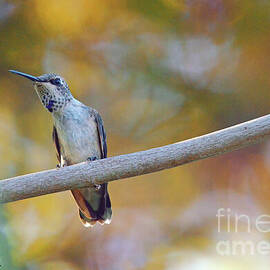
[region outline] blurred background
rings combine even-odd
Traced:
[[[108,138],[109,157],[173,143],[227,127],[269,113],[270,101],[270,2],[265,0],[91,0],[40,0],[10,1],[0,0],[0,179],[52,168],[57,164],[51,137],[52,125],[51,116],[41,105],[30,82],[7,72],[9,68],[36,75],[51,72],[59,73],[66,79],[74,96],[84,103],[97,109],[103,117]],[[218,241],[250,240],[254,243],[270,240],[270,233],[259,233],[254,227],[254,217],[270,213],[270,140],[261,144],[228,154],[157,173],[111,183],[109,187],[113,209],[112,223],[108,226],[97,226],[92,229],[84,228],[79,220],[77,207],[69,191],[2,205],[0,209],[0,269],[31,270],[128,269],[164,269],[168,270],[227,269],[269,269],[269,256],[236,253],[222,256],[216,250]],[[247,224],[242,222],[238,233],[226,230],[226,217],[222,218],[222,229],[219,233],[216,214],[219,208],[230,209],[232,214],[244,214],[251,218],[251,231],[247,232]]]

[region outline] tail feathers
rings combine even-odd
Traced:
[[[72,190],[72,193],[79,207],[79,215],[81,220],[85,227],[90,227],[94,226],[97,222],[101,224],[110,224],[111,220],[112,213],[111,208],[111,204],[108,192],[107,191],[107,184],[102,184],[99,189],[93,188],[87,188],[75,190]]]
[[[87,227],[93,227],[96,223],[97,222],[102,225],[106,224],[110,224],[111,220],[112,219],[107,219],[105,220],[102,218],[99,219],[89,218],[86,216],[85,216],[83,212],[79,209],[79,215],[84,226]]]

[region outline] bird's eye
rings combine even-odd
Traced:
[[[54,78],[56,79],[51,79],[50,82],[55,85],[61,85],[61,79],[59,78]]]

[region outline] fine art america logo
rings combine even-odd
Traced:
[[[270,232],[270,215],[260,215],[254,218],[250,218],[249,215],[232,213],[231,208],[219,208],[216,215],[217,219],[217,225],[218,233],[224,233],[228,236],[234,236],[231,234],[238,234],[247,233],[244,235],[255,233],[259,233],[266,236],[265,234]],[[216,250],[219,255],[225,256],[244,255],[270,255],[270,241],[262,240],[257,241],[253,240],[229,240],[221,239],[216,244]]]

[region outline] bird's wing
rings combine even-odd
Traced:
[[[53,131],[52,136],[54,143],[56,151],[56,155],[60,165],[61,165],[61,152],[59,140],[56,128],[57,127],[53,126]]]
[[[104,127],[102,118],[101,117],[97,111],[95,111],[94,115],[97,126],[98,135],[99,139],[99,141],[101,152],[101,158],[106,158],[107,156],[107,150],[106,135]]]

